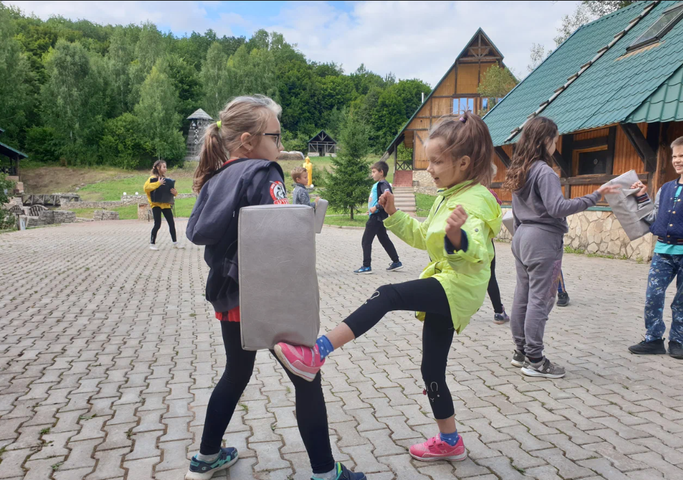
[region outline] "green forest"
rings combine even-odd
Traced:
[[[150,22],[137,25],[98,25],[85,20],[75,21],[56,16],[45,21],[0,2],[0,117],[0,127],[5,130],[2,141],[27,153],[32,161],[65,165],[108,165],[125,168],[147,168],[155,158],[163,158],[172,165],[181,162],[185,153],[185,139],[189,125],[186,117],[200,107],[213,117],[233,96],[258,93],[268,95],[282,105],[283,142],[286,150],[306,150],[306,141],[323,128],[334,137],[339,134],[346,117],[351,114],[368,128],[371,151],[380,153],[419,105],[422,93],[429,94],[430,86],[418,79],[398,80],[391,74],[384,77],[369,71],[362,65],[355,72],[345,73],[340,64],[311,62],[281,35],[260,30],[250,38],[219,36],[211,30],[180,37],[160,30]]]

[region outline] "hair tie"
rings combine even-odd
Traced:
[[[464,117],[460,117],[459,120],[460,121],[463,123],[466,123],[466,119],[467,121],[466,117],[462,116]]]
[[[222,124],[221,120],[218,120],[216,123],[217,128],[220,129],[221,129]]]

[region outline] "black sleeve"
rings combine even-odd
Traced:
[[[381,195],[387,190],[391,192],[391,187],[389,183],[385,181],[383,181],[378,183],[377,187],[378,191],[378,200]],[[378,203],[377,203],[376,207],[378,211],[382,211],[384,210],[382,206]]]

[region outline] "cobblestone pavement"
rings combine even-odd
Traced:
[[[162,227],[159,253],[147,249],[149,224],[130,220],[59,226],[0,235],[0,479],[76,480],[81,479],[181,479],[199,443],[207,400],[225,362],[219,327],[202,295],[206,270],[200,247],[172,250],[166,227]],[[456,418],[470,457],[461,463],[419,463],[408,456],[407,446],[437,433],[420,376],[420,324],[408,313],[391,313],[376,329],[331,356],[324,369],[324,386],[336,459],[367,473],[370,480],[417,479],[683,479],[683,363],[666,356],[636,357],[625,349],[643,336],[642,308],[648,267],[631,262],[567,254],[564,268],[572,306],[553,311],[546,335],[548,356],[567,368],[567,378],[553,381],[523,377],[509,362],[512,349],[509,327],[494,325],[488,301],[453,345],[447,373],[456,408]],[[258,353],[256,369],[224,440],[240,450],[241,460],[218,479],[309,479],[309,463],[295,424],[292,387],[270,354]],[[384,273],[388,258],[376,243],[374,275],[354,276],[351,272],[361,264],[360,231],[328,228],[318,238],[318,266],[324,331],[331,328],[368,297],[378,284],[415,279],[427,260],[426,254],[396,242],[406,268],[402,272]],[[499,244],[498,270],[503,297],[509,307],[513,290],[513,265],[509,245]]]

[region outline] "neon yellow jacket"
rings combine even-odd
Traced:
[[[468,324],[472,315],[483,305],[490,276],[490,267],[494,254],[492,240],[500,231],[502,220],[501,207],[487,188],[479,184],[471,185],[471,181],[467,181],[445,190],[439,192],[426,220],[421,223],[400,210],[383,222],[386,227],[404,241],[415,248],[426,250],[429,254],[431,261],[421,274],[420,279],[434,277],[440,282],[448,298],[452,319],[456,332],[460,333]],[[446,222],[452,212],[458,205],[462,205],[469,217],[461,229],[466,233],[468,242],[466,251],[455,251],[452,255],[446,252],[444,244]],[[424,312],[418,312],[417,317],[424,321]]]
[[[151,198],[151,192],[155,190],[161,186],[160,181],[153,182],[149,181],[153,178],[158,178],[151,175],[145,183],[143,188],[147,196],[149,204],[152,208],[156,207],[160,207],[162,209],[169,209],[173,206],[168,203],[153,202]]]

